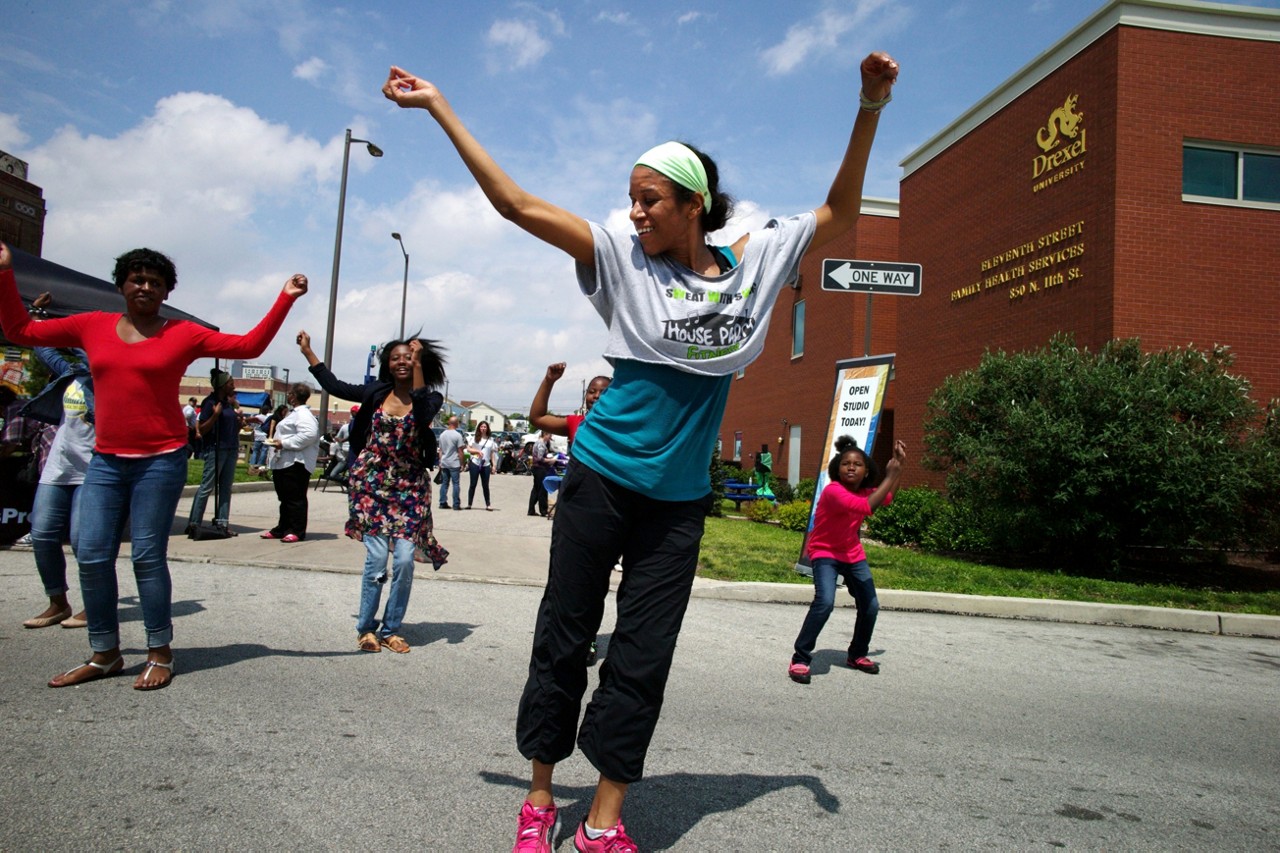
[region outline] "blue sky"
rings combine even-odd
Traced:
[[[313,285],[263,359],[303,375],[304,362],[291,341],[305,327],[321,352],[325,331],[344,129],[386,151],[380,160],[352,145],[333,364],[340,377],[361,376],[368,347],[397,335],[404,259],[390,232],[400,231],[410,258],[407,325],[448,346],[451,397],[484,400],[507,412],[526,410],[549,361],[569,362],[551,407],[565,412],[577,404],[583,380],[606,370],[603,326],[577,290],[570,261],[492,214],[436,125],[421,111],[399,111],[378,92],[392,62],[436,83],[493,156],[526,188],[593,220],[625,220],[628,171],[638,153],[669,137],[694,142],[717,158],[725,187],[741,201],[736,233],[773,215],[790,215],[821,203],[844,147],[857,105],[858,63],[871,49],[888,50],[903,66],[895,97],[881,122],[866,186],[867,196],[896,199],[902,159],[1100,7],[1099,0],[855,0],[622,3],[592,0],[566,2],[366,3],[343,5],[307,0],[100,0],[92,3],[9,0],[0,63],[0,149],[30,162],[29,180],[43,187],[47,206],[45,258],[106,278],[115,255],[143,244],[168,252],[180,268],[172,303],[233,331],[244,331],[263,313],[290,273],[306,272]]]

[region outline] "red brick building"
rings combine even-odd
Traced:
[[[857,226],[847,234],[805,255],[799,280],[792,289],[785,289],[775,304],[763,354],[733,381],[720,432],[722,457],[750,470],[763,444],[772,454],[775,474],[792,482],[815,475],[826,462],[824,444],[834,387],[836,361],[865,355],[868,303],[872,320],[870,352],[877,354],[893,352],[898,339],[897,302],[907,297],[879,295],[871,297],[864,293],[847,293],[821,290],[822,260],[826,258],[891,261],[899,258],[897,204],[891,201],[866,199]],[[879,435],[892,430],[892,411],[887,411]],[[892,382],[885,402],[886,410],[893,408]],[[877,440],[877,457],[886,446]]]
[[[1140,0],[1105,6],[904,160],[897,250],[885,238],[874,255],[865,216],[846,256],[827,246],[815,255],[910,261],[923,265],[923,291],[920,297],[879,297],[873,310],[877,332],[871,351],[898,353],[876,456],[900,437],[913,449],[908,479],[940,481],[919,468],[926,400],[947,376],[974,367],[986,349],[1012,351],[1042,347],[1056,332],[1072,332],[1078,344],[1094,350],[1110,339],[1137,337],[1148,350],[1179,346],[1229,345],[1260,403],[1280,396],[1280,33],[1280,11],[1173,0]],[[774,448],[775,470],[792,482],[818,469],[835,359],[861,355],[861,296],[834,294],[809,309],[809,322],[856,330],[831,352],[810,350],[791,373],[779,359],[791,308],[782,299],[775,310],[766,357],[747,369],[748,378],[777,383],[773,395],[736,383],[722,429],[725,455],[730,457],[734,430],[761,430],[766,420],[746,421],[747,412],[771,410],[783,400],[810,425],[800,473],[790,471]]]

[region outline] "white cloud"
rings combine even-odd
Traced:
[[[542,36],[536,23],[519,20],[506,19],[495,21],[488,31],[486,38],[488,44],[498,49],[504,61],[499,63],[510,71],[533,66],[551,50],[551,43]]]
[[[20,150],[26,146],[30,140],[29,135],[22,130],[20,120],[16,115],[0,113],[0,149],[15,156],[19,156]]]
[[[676,23],[681,26],[696,22],[701,19],[707,17],[705,13],[694,11],[690,11],[679,16]]]
[[[295,66],[292,73],[295,78],[301,79],[306,81],[313,82],[320,77],[328,70],[329,66],[323,59],[314,56]]]
[[[891,25],[905,20],[906,11],[890,4],[885,0],[846,0],[846,2],[829,2],[821,9],[807,19],[791,26],[781,42],[762,51],[761,58],[768,73],[772,75],[786,75],[806,62],[836,54],[843,54],[850,60],[855,62],[861,59],[864,48],[859,47],[876,38]],[[883,9],[886,14],[875,19]]]

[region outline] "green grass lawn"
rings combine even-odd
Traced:
[[[1181,566],[1154,572],[1150,567],[1125,570],[1102,577],[1088,571],[1072,572],[1000,567],[918,552],[913,549],[866,544],[868,558],[877,586],[887,589],[931,591],[978,595],[1055,599],[1216,611],[1280,615],[1280,568],[1270,574],[1228,567]],[[809,583],[809,579],[793,570],[801,548],[802,534],[774,526],[727,518],[708,518],[700,556],[700,576],[733,581]]]

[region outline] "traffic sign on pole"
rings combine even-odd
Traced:
[[[836,259],[823,259],[822,290],[844,292],[861,292],[878,294],[918,296],[921,292],[922,268],[920,264]]]

